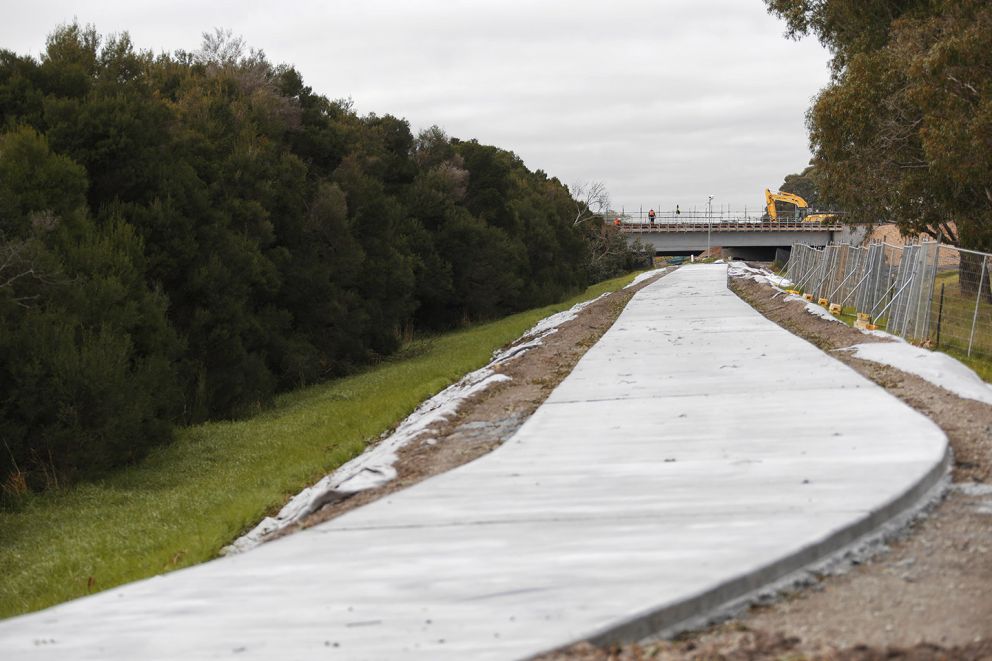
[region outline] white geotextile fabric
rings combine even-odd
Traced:
[[[743,262],[736,261],[731,263],[728,269],[728,275],[732,277],[750,279],[763,284],[769,284],[784,293],[785,289],[792,286],[792,282],[786,278],[778,276],[765,269],[752,268]],[[809,313],[829,321],[844,323],[822,307],[799,296],[790,294],[785,297],[784,301],[795,301],[803,303]]]
[[[877,342],[855,345],[846,349],[854,352],[856,357],[878,363],[888,365],[920,377],[959,396],[992,405],[992,386],[982,380],[975,372],[947,354],[933,351],[904,342]]]
[[[257,526],[224,549],[225,554],[242,552],[258,546],[268,536],[300,521],[323,506],[358,492],[378,487],[396,478],[395,464],[398,451],[425,432],[428,427],[453,415],[465,400],[493,385],[511,378],[494,372],[494,367],[516,358],[531,349],[542,344],[542,339],[556,332],[561,325],[575,318],[582,309],[609,294],[603,294],[595,299],[579,303],[569,309],[544,318],[527,331],[507,349],[496,352],[488,365],[472,372],[427,400],[397,426],[390,435],[292,498],[275,517],[265,517]]]
[[[646,280],[659,274],[667,272],[671,267],[666,267],[659,269],[655,269],[641,273],[634,278],[631,283],[625,286],[624,289],[628,289],[636,286]]]
[[[784,300],[789,301],[796,301],[804,304],[808,313],[827,320],[839,323],[845,323],[833,315],[828,310],[817,304],[809,301],[800,296],[792,295],[787,295]]]
[[[791,287],[793,283],[789,279],[778,276],[766,269],[759,269],[748,266],[745,262],[737,261],[731,261],[728,270],[728,275],[732,277],[737,277],[755,280],[760,283],[767,283],[780,289]]]

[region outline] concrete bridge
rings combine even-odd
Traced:
[[[765,221],[747,218],[737,219],[714,219],[710,221],[698,219],[675,220],[666,218],[654,222],[619,222],[619,228],[631,241],[639,240],[652,246],[656,255],[676,255],[697,254],[712,248],[720,248],[731,256],[744,259],[771,259],[776,248],[788,248],[795,243],[804,243],[816,246],[824,246],[831,242],[846,242],[858,239],[859,231],[838,222],[828,224],[790,220],[784,221]]]

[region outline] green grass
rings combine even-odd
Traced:
[[[502,320],[414,342],[398,357],[360,374],[282,395],[271,409],[248,420],[210,423],[180,430],[174,443],[159,449],[140,464],[97,483],[82,484],[70,489],[26,497],[17,511],[0,511],[0,618],[28,612],[120,584],[208,560],[264,516],[278,511],[289,497],[361,452],[368,442],[395,425],[423,401],[466,373],[487,363],[493,350],[510,342],[543,317],[629,283],[631,275],[598,284],[570,301],[517,314]]]
[[[983,380],[992,381],[992,304],[985,300],[978,301],[978,313],[975,317],[976,293],[961,293],[958,270],[937,274],[934,290],[931,318],[931,341],[936,343],[938,318],[940,322],[940,341],[936,348],[953,356],[978,373]],[[944,292],[942,312],[940,303],[942,284]],[[971,341],[971,356],[968,355],[969,338]],[[974,335],[972,338],[972,324],[974,320]]]

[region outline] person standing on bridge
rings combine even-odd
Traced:
[[[679,205],[677,203],[675,213],[676,215],[680,215],[681,212],[680,211]]]
[[[653,227],[655,222],[656,214],[653,208],[649,210],[648,215],[650,225]]]

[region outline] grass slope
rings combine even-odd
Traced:
[[[992,382],[992,304],[975,293],[965,293],[961,291],[958,270],[937,274],[934,290],[931,319],[931,338],[935,343],[938,323],[940,327],[940,341],[936,348],[951,355],[976,371],[983,380]],[[941,295],[942,285],[944,292],[943,301],[941,306]],[[971,354],[967,351],[971,344]]]
[[[488,361],[494,349],[511,342],[541,318],[607,291],[617,290],[632,279],[628,276],[599,284],[567,302],[517,314],[495,322],[415,342],[397,357],[363,373],[282,395],[271,409],[247,420],[204,424],[180,430],[174,443],[155,452],[142,463],[97,483],[83,484],[67,490],[29,497],[17,511],[0,511],[0,618],[33,611],[96,591],[207,560],[266,515],[279,510],[289,497],[363,451],[367,443],[397,424],[422,401]]]

